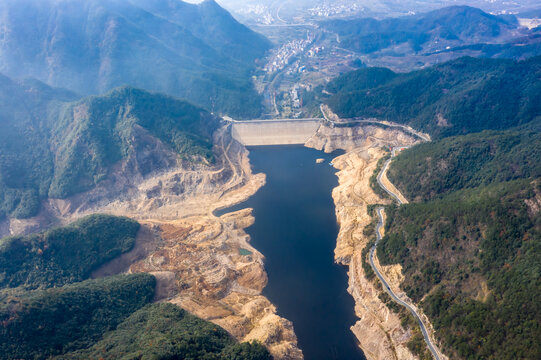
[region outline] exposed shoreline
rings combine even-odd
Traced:
[[[193,189],[194,195],[177,203],[165,204],[165,211],[174,211],[182,215],[172,219],[165,217],[144,220],[145,225],[154,229],[163,245],[130,265],[129,272],[150,272],[157,276],[164,301],[172,302],[200,317],[220,325],[240,341],[257,340],[267,347],[275,359],[303,359],[302,353],[298,347],[292,323],[276,314],[276,307],[261,293],[267,282],[267,276],[264,267],[264,256],[250,244],[250,236],[243,230],[255,221],[251,209],[245,209],[220,216],[215,215],[216,211],[244,202],[265,184],[265,174],[252,174],[247,150],[231,138],[225,127],[216,139],[223,157],[223,166],[230,175],[227,180],[217,184],[210,181],[206,190],[198,194],[197,187]],[[199,185],[206,181],[196,180]]]
[[[135,249],[100,268],[93,275],[97,277],[122,272],[150,272],[158,278],[156,301],[170,301],[198,316],[222,326],[240,341],[259,340],[270,350],[275,359],[303,359],[302,351],[298,347],[292,323],[276,314],[276,307],[260,294],[267,282],[263,255],[250,244],[250,236],[243,230],[254,222],[251,208],[216,216],[216,211],[229,208],[248,199],[265,184],[265,174],[252,174],[248,150],[232,139],[225,126],[217,132],[215,140],[221,163],[213,167],[176,167],[145,178],[137,178],[132,182],[116,180],[118,188],[128,187],[124,193],[115,193],[116,189],[98,188],[66,200],[51,200],[46,206],[46,213],[28,221],[15,223],[12,229],[19,232],[33,231],[37,228],[50,226],[52,217],[58,223],[67,223],[86,215],[97,212],[132,217],[142,224]],[[333,166],[339,170],[337,174],[339,184],[332,192],[339,229],[335,252],[335,262],[348,266],[349,290],[355,301],[355,312],[359,320],[351,329],[367,359],[417,359],[405,346],[412,334],[401,327],[399,317],[388,309],[378,296],[380,292],[365,276],[362,264],[362,250],[370,240],[362,231],[372,220],[367,211],[367,205],[386,202],[373,192],[368,181],[383,153],[382,146],[412,145],[418,141],[412,135],[396,129],[385,129],[371,124],[347,128],[332,128],[321,125],[305,146],[328,152],[341,149],[347,152],[333,159]],[[382,268],[386,275],[394,277],[398,285],[402,277],[399,265]],[[124,165],[119,167],[119,173],[126,171]]]
[[[382,199],[370,189],[369,180],[375,171],[378,160],[386,154],[381,149],[385,146],[412,145],[417,142],[416,138],[397,129],[385,129],[375,126],[361,126],[350,128],[333,128],[321,127],[317,133],[306,145],[330,152],[336,149],[344,149],[346,153],[334,159],[332,164],[340,171],[337,173],[339,184],[332,193],[336,209],[336,215],[340,230],[337,240],[335,252],[335,261],[348,267],[349,285],[348,290],[355,300],[355,312],[359,320],[351,329],[357,338],[367,359],[417,359],[406,346],[413,333],[402,328],[399,316],[391,311],[379,297],[380,291],[372,281],[367,280],[363,266],[363,250],[368,244],[371,238],[362,232],[374,219],[367,213],[367,204],[385,204],[389,200]],[[399,266],[394,266],[386,270],[400,280],[401,272]]]
[[[38,231],[57,224],[65,224],[92,213],[102,213],[133,218],[142,224],[134,249],[93,272],[94,277],[123,273],[147,272],[156,276],[157,282],[155,301],[166,301],[176,304],[199,317],[220,325],[240,341],[257,340],[267,347],[275,359],[303,359],[302,353],[298,347],[292,323],[276,314],[276,307],[261,293],[267,282],[263,255],[250,244],[250,238],[244,230],[253,223],[252,209],[245,209],[218,217],[214,215],[216,209],[230,207],[249,198],[265,184],[265,174],[252,174],[247,149],[232,138],[226,126],[215,132],[216,163],[212,166],[184,163],[175,153],[155,152],[149,156],[169,157],[178,162],[176,166],[142,177],[138,172],[137,157],[116,165],[109,179],[92,190],[64,200],[49,200],[38,217],[22,221],[13,221],[8,230],[12,234]]]

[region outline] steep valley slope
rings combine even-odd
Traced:
[[[419,143],[419,139],[399,129],[392,129],[369,125],[351,127],[333,128],[321,126],[317,133],[305,145],[328,152],[338,149],[346,150],[345,154],[333,159],[333,166],[338,169],[339,186],[334,189],[332,195],[335,203],[337,220],[340,226],[335,252],[335,262],[348,267],[349,283],[348,291],[355,300],[355,312],[359,320],[351,329],[357,338],[367,359],[418,359],[418,354],[413,352],[410,348],[417,335],[414,324],[387,299],[382,296],[383,290],[366,263],[366,249],[369,249],[374,237],[374,215],[369,208],[375,204],[389,204],[389,200],[376,194],[370,185],[370,179],[386,154],[385,148],[397,146],[407,146]],[[395,267],[385,268],[387,275],[393,276],[398,284],[403,278],[400,268]],[[421,344],[421,354],[425,347]]]
[[[448,138],[406,151],[392,164],[389,177],[414,202],[397,208],[389,208],[385,237],[378,248],[378,256],[382,264],[402,266],[405,277],[400,288],[419,304],[432,321],[445,351],[455,358],[517,359],[537,359],[541,350],[535,339],[540,336],[539,321],[539,247],[541,242],[539,209],[541,204],[539,155],[540,149],[539,132],[529,128],[497,132],[491,131]]]
[[[260,294],[267,281],[263,265],[263,256],[249,244],[249,236],[242,230],[253,222],[250,209],[218,217],[213,215],[214,210],[243,201],[265,183],[264,174],[251,174],[247,151],[230,137],[229,128],[222,128],[214,134],[216,160],[214,165],[179,163],[171,168],[131,179],[127,182],[118,181],[110,182],[105,181],[92,190],[61,200],[49,198],[40,216],[27,220],[14,220],[22,231],[27,223],[39,224],[42,218],[52,218],[63,223],[93,213],[105,213],[128,216],[142,223],[134,249],[96,271],[93,275],[97,277],[125,272],[149,272],[157,277],[157,299],[172,302],[202,318],[217,323],[241,341],[257,340],[264,344],[277,359],[300,359],[303,355],[297,347],[292,323],[276,315],[276,308]],[[128,159],[114,167],[119,177],[127,176]]]
[[[156,300],[171,302],[206,320],[216,323],[242,341],[257,340],[264,344],[277,359],[301,359],[303,353],[298,349],[293,327],[290,322],[276,315],[276,309],[261,293],[267,281],[263,255],[250,245],[248,235],[242,230],[255,221],[249,209],[216,217],[213,211],[241,202],[257,191],[265,182],[264,174],[252,174],[247,150],[232,138],[227,124],[214,131],[212,155],[207,162],[198,154],[199,161],[180,156],[173,148],[141,126],[133,123],[132,151],[116,163],[108,166],[106,176],[87,190],[61,199],[46,198],[38,216],[25,219],[10,218],[4,228],[11,233],[31,232],[55,224],[67,223],[93,213],[104,213],[126,216],[137,220],[142,224],[133,249],[95,271],[91,276],[100,277],[122,273],[150,272],[157,278]],[[306,145],[327,151],[343,149],[348,152],[333,162],[339,170],[340,186],[333,191],[340,229],[335,256],[337,262],[349,266],[350,282],[349,290],[356,300],[356,312],[360,320],[352,329],[368,358],[381,359],[399,354],[400,358],[415,358],[407,346],[415,332],[402,323],[400,315],[391,311],[380,297],[377,283],[366,279],[362,262],[363,251],[370,239],[362,231],[373,222],[366,205],[387,202],[378,197],[369,186],[369,179],[383,154],[382,147],[408,145],[418,142],[412,135],[399,129],[374,126],[332,128],[322,125]],[[88,117],[75,106],[70,110],[82,118]],[[138,107],[133,103],[126,114]]]
[[[431,322],[438,347],[452,358],[537,359],[541,350],[534,339],[539,338],[539,245],[540,241],[539,208],[539,131],[540,57],[519,61],[464,58],[410,73],[396,74],[386,69],[365,69],[344,75],[328,84],[329,107],[343,117],[369,120],[373,118],[407,124],[428,132],[435,140],[404,151],[391,162],[388,179],[411,202],[404,205],[386,207],[385,235],[378,245],[376,266],[386,277],[395,294],[409,297]],[[426,356],[422,335],[413,328],[410,339],[402,344],[422,358]],[[356,282],[375,277],[366,261],[367,251],[358,255]],[[352,225],[349,229],[357,229],[357,238],[368,242],[374,231],[374,223],[364,229]],[[384,292],[375,288],[377,298],[392,309],[397,307]],[[341,246],[339,240],[337,255],[351,252],[352,245]],[[350,217],[350,225],[366,216],[364,212]],[[371,296],[358,291],[361,306],[367,307],[364,301]],[[320,147],[328,143],[339,143],[339,138],[332,134]],[[357,179],[363,177],[353,172],[352,157],[346,166]],[[364,351],[377,358],[379,348]],[[382,358],[397,356],[397,350],[384,354]],[[359,186],[350,186],[350,193],[359,192]],[[351,260],[350,279],[356,263]],[[339,157],[333,163],[343,167]],[[337,215],[340,220],[340,207],[337,201]],[[343,128],[352,136],[354,130]]]
[[[212,134],[218,125],[218,118],[199,108],[181,100],[164,95],[126,87],[116,89],[105,95],[88,97],[77,101],[74,94],[53,88],[37,81],[21,82],[4,78],[0,85],[0,101],[4,110],[0,117],[0,217],[24,219],[35,216],[42,207],[42,201],[49,198],[62,199],[92,189],[98,184],[108,182],[107,190],[113,183],[118,188],[156,169],[165,169],[176,165],[180,161],[188,165],[212,161]],[[112,169],[122,162],[122,168]],[[107,198],[107,192],[102,197]]]
[[[157,300],[172,302],[200,317],[220,325],[239,340],[257,340],[264,344],[277,359],[302,359],[291,322],[276,315],[276,308],[260,293],[267,281],[263,265],[263,256],[249,244],[249,236],[242,230],[254,221],[249,209],[219,217],[213,215],[214,210],[242,202],[265,183],[265,175],[251,173],[247,150],[232,138],[229,127],[221,126],[218,119],[202,109],[170,97],[130,88],[121,88],[103,96],[86,98],[75,102],[58,99],[39,102],[29,110],[5,114],[0,124],[6,137],[0,156],[2,174],[22,175],[17,183],[2,176],[1,182],[4,202],[8,193],[16,203],[6,202],[5,213],[0,225],[1,236],[33,233],[57,225],[62,225],[94,213],[128,216],[142,223],[134,249],[94,272],[95,277],[120,273],[150,272],[157,277]],[[33,96],[42,99],[42,94],[36,86],[22,87],[19,94],[28,105]],[[38,154],[32,153],[32,148],[19,142],[38,140],[45,150]],[[28,213],[13,212],[30,197],[36,204]],[[40,136],[34,133],[41,129],[48,136]],[[21,84],[7,81],[16,90]],[[17,166],[22,172],[6,171]],[[36,162],[48,168],[35,167]]]
[[[125,85],[161,92],[184,98],[211,111],[242,117],[251,117],[260,115],[259,97],[252,85],[250,77],[258,58],[262,57],[271,45],[268,40],[239,23],[213,0],[207,0],[197,5],[177,0],[142,1],[132,0],[7,0],[0,3],[0,26],[3,40],[0,45],[0,72],[15,78],[35,78],[52,86],[66,88],[83,95],[102,94],[114,88]]]

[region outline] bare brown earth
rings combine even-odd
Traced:
[[[378,160],[384,155],[383,147],[415,144],[417,139],[399,130],[384,129],[376,126],[363,126],[350,128],[335,128],[321,127],[316,135],[306,145],[329,152],[338,149],[345,149],[346,153],[334,159],[333,164],[338,170],[339,186],[334,189],[332,193],[336,208],[336,213],[340,228],[335,251],[335,262],[349,267],[349,291],[356,303],[355,312],[359,319],[352,329],[357,338],[362,349],[368,359],[417,359],[406,346],[413,333],[402,328],[398,315],[392,312],[378,297],[380,291],[375,287],[373,282],[367,280],[362,265],[362,251],[371,239],[363,234],[364,228],[374,220],[367,213],[367,204],[385,204],[387,200],[382,199],[370,188],[369,179],[375,171]],[[399,283],[402,275],[399,267],[385,269],[386,276],[391,276]]]
[[[228,128],[224,127],[215,134],[215,152],[217,159],[213,166],[183,162],[160,142],[141,130],[138,136],[145,144],[144,151],[134,151],[128,160],[118,164],[110,176],[95,189],[68,199],[48,201],[39,216],[26,220],[13,220],[0,226],[1,236],[36,231],[58,224],[64,224],[91,213],[106,213],[132,217],[142,224],[134,249],[93,272],[95,277],[125,272],[150,272],[158,278],[156,301],[169,301],[223,327],[241,341],[258,340],[268,347],[275,359],[303,359],[291,322],[276,315],[276,309],[261,293],[267,282],[263,255],[250,245],[248,236],[244,231],[254,220],[250,208],[219,217],[213,215],[214,211],[244,201],[265,184],[265,174],[252,174],[247,150],[231,138]],[[401,130],[372,126],[360,126],[348,128],[332,128],[321,126],[305,145],[328,152],[343,148],[347,153],[334,159],[333,164],[338,170],[339,186],[332,191],[340,227],[335,254],[336,262],[349,267],[349,291],[356,301],[355,311],[360,320],[351,328],[368,359],[415,359],[405,345],[412,335],[400,326],[400,320],[378,297],[379,291],[365,276],[361,260],[361,252],[369,240],[362,231],[373,219],[367,214],[367,204],[386,203],[371,190],[368,181],[383,153],[382,147],[414,144],[417,140]],[[401,279],[401,270],[397,269],[382,269],[386,276],[398,284]],[[143,176],[142,168],[166,168],[160,172],[152,171]]]
[[[216,131],[214,151],[217,159],[214,165],[199,164],[183,161],[160,142],[140,129],[138,151],[133,151],[127,160],[117,165],[111,174],[95,189],[65,200],[49,200],[38,217],[23,221],[13,221],[6,227],[11,234],[35,231],[57,224],[63,224],[92,213],[104,213],[132,217],[142,224],[133,250],[116,259],[94,272],[94,277],[126,272],[148,272],[154,274],[158,280],[155,300],[172,302],[200,317],[220,325],[241,341],[258,340],[268,348],[275,359],[303,359],[302,353],[297,345],[297,339],[291,322],[276,315],[276,308],[260,293],[268,282],[263,263],[264,256],[249,244],[250,238],[243,230],[253,223],[252,209],[247,209],[219,217],[213,215],[214,211],[243,201],[255,193],[265,182],[265,174],[252,174],[247,150],[232,138],[228,126]],[[143,173],[148,167],[166,170]]]

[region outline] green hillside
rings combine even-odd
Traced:
[[[501,130],[528,123],[541,117],[541,56],[522,61],[462,58],[439,65],[410,73],[381,76],[381,71],[362,69],[344,75],[334,80],[327,86],[334,94],[325,100],[335,112],[344,118],[361,117],[373,117],[408,124],[415,128],[428,132],[436,137],[440,137],[481,131],[486,129]],[[356,86],[358,78],[369,78],[359,82]]]
[[[502,132],[487,131],[463,136],[450,137],[439,141],[421,144],[412,149],[405,150],[393,162],[388,172],[389,179],[400,188],[403,193],[408,199],[422,200],[429,200],[457,190],[519,179],[541,178],[541,133],[530,131],[517,131],[511,130]]]
[[[25,289],[31,289],[55,287],[87,279],[92,271],[101,265],[125,252],[129,251],[134,246],[136,234],[139,229],[139,224],[131,219],[104,215],[91,215],[64,227],[55,228],[43,233],[24,236],[7,237],[0,240],[0,288],[10,288],[21,287]]]
[[[210,360],[270,360],[271,356],[263,346],[257,343],[236,343],[227,332],[214,324],[200,319],[192,315],[172,304],[164,303],[149,305],[134,313],[118,326],[115,330],[108,333],[98,342],[88,349],[66,354],[58,357],[60,359],[175,359]]]
[[[108,176],[111,165],[139,151],[152,150],[152,144],[140,137],[146,133],[160,140],[181,157],[190,161],[203,162],[212,161],[212,134],[218,124],[218,119],[205,111],[188,103],[168,96],[127,87],[116,89],[105,95],[89,97],[75,102],[76,96],[66,91],[51,88],[37,81],[16,82],[2,76],[0,85],[0,214],[23,218],[33,216],[39,211],[40,201],[48,197],[63,198],[90,189]],[[139,170],[144,174],[169,165],[151,157]]]
[[[196,161],[210,161],[212,157],[212,134],[218,123],[217,119],[203,110],[185,102],[160,94],[156,94],[132,88],[120,88],[102,96],[90,97],[69,105],[63,111],[58,121],[52,125],[52,136],[50,141],[54,147],[55,167],[49,193],[50,197],[63,198],[91,188],[106,176],[110,166],[129,155],[130,151],[136,150],[138,146],[135,139],[135,125],[140,126],[169,146],[183,158]]]
[[[541,355],[541,348],[537,339],[541,338],[541,304],[538,300],[541,295],[541,199],[540,132],[510,130],[502,132],[485,132],[448,138],[417,146],[404,152],[392,162],[389,172],[390,179],[413,203],[387,209],[386,235],[378,247],[378,256],[383,264],[401,264],[405,278],[402,287],[411,298],[420,303],[435,327],[437,337],[443,342],[443,351],[452,358],[467,359],[538,359]]]
[[[124,275],[104,279],[90,280],[54,289],[33,291],[6,297],[0,303],[0,320],[4,324],[0,329],[0,349],[3,358],[14,359],[46,359],[50,356],[91,346],[102,337],[105,332],[115,329],[125,318],[151,301],[154,295],[155,278],[148,274]]]

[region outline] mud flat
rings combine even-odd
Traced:
[[[333,165],[340,171],[337,173],[339,184],[332,193],[336,208],[336,214],[340,228],[335,251],[335,261],[349,267],[349,292],[355,300],[355,312],[359,320],[351,329],[356,336],[367,359],[416,359],[406,345],[413,334],[402,327],[398,315],[392,312],[379,298],[380,291],[372,281],[367,280],[362,264],[362,251],[371,239],[362,232],[374,219],[367,213],[367,204],[383,204],[389,201],[380,198],[369,186],[369,179],[374,173],[378,160],[384,156],[383,147],[414,144],[418,140],[399,130],[385,129],[375,126],[359,126],[350,128],[334,128],[322,127],[305,145],[330,152],[339,149],[347,150],[345,154],[333,159]],[[401,274],[400,269],[395,267],[391,269],[385,269],[387,274],[393,273],[399,283]]]

